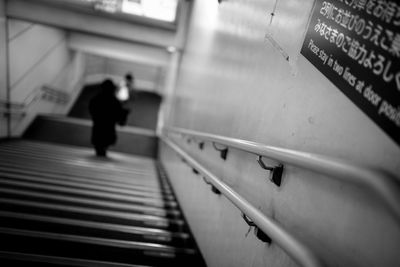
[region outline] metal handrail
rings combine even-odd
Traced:
[[[343,160],[322,155],[303,152],[282,148],[270,146],[240,139],[232,138],[174,127],[165,127],[166,131],[178,134],[192,136],[192,137],[217,143],[257,155],[266,157],[280,162],[289,164],[333,177],[346,182],[350,182],[366,186],[374,191],[383,201],[391,211],[399,223],[400,221],[400,191],[399,180],[391,175],[386,173],[355,164],[351,164]]]
[[[13,110],[1,109],[0,107],[0,114],[4,114],[5,117],[11,116],[15,116],[24,117],[26,116],[26,112],[25,112],[21,110]]]
[[[25,116],[26,114],[24,110],[24,106],[23,105],[19,103],[9,102],[6,100],[0,99],[0,114],[2,114],[5,116]]]
[[[244,214],[248,217],[278,245],[285,251],[298,263],[302,266],[309,267],[323,267],[322,263],[312,251],[294,237],[276,222],[262,213],[245,199],[199,163],[185,152],[175,143],[169,138],[165,136],[160,136],[161,140],[175,151],[186,160],[186,162],[207,178],[208,182],[214,186]]]
[[[15,102],[11,102],[7,100],[3,99],[0,99],[0,106],[2,106],[7,107],[20,109],[24,108],[24,104],[23,103]]]
[[[45,98],[52,101],[53,102],[65,104],[66,103],[70,100],[70,94],[61,90],[53,88],[48,85],[42,85],[44,86],[38,88],[34,90],[21,102],[11,102],[6,100],[0,99],[0,105],[8,106],[9,107],[19,109],[27,109],[31,104],[39,99],[44,98]]]
[[[43,85],[42,88],[42,95],[41,93],[42,98],[56,103],[65,104],[69,102],[70,100],[70,94],[61,90],[54,88],[48,85]]]

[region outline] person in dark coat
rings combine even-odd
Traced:
[[[108,147],[115,144],[117,140],[116,129],[116,124],[124,125],[127,119],[128,111],[122,107],[122,105],[116,97],[115,95],[117,87],[109,78],[100,85],[100,92],[91,99],[89,103],[89,110],[93,123],[91,139],[91,143],[93,144],[97,156],[105,157],[107,152]]]

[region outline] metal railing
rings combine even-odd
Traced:
[[[33,103],[38,101],[42,99],[43,100],[56,103],[56,104],[65,105],[69,102],[71,98],[70,94],[59,89],[53,88],[48,85],[44,85],[34,90],[21,102],[12,102],[4,99],[0,99],[0,112],[7,115],[20,115],[25,116],[26,111]]]
[[[335,158],[317,154],[308,153],[287,149],[277,147],[269,146],[254,142],[195,131],[179,128],[168,127],[164,129],[168,133],[172,133],[189,136],[193,138],[220,144],[229,147],[237,149],[260,156],[275,160],[279,162],[288,164],[319,173],[324,174],[330,177],[334,177],[343,181],[363,185],[374,191],[387,206],[399,223],[400,221],[400,190],[399,179],[387,173],[376,170],[355,164],[351,164],[346,161]]]
[[[70,100],[70,94],[59,89],[54,88],[48,85],[43,85],[41,91],[42,91],[41,96],[42,99],[59,104],[63,105],[67,104]]]
[[[25,111],[24,110],[24,105],[20,103],[16,103],[10,102],[6,100],[0,99],[0,114],[3,114],[5,117],[18,116],[22,117],[26,115]]]
[[[252,223],[264,232],[272,240],[285,251],[298,263],[302,266],[309,267],[322,267],[323,265],[316,255],[307,247],[295,238],[275,221],[265,215],[252,205],[245,199],[199,163],[184,151],[175,143],[169,138],[165,136],[160,136],[161,140],[170,147],[177,153],[193,168],[199,173],[213,186],[228,199],[244,214],[243,216],[246,220],[248,222],[246,218],[250,218]]]

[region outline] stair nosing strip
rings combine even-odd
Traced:
[[[77,197],[61,196],[57,194],[47,193],[39,193],[34,191],[28,190],[14,189],[4,188],[0,188],[0,192],[6,193],[14,195],[19,195],[39,198],[51,200],[57,200],[71,203],[71,204],[75,203],[96,206],[100,208],[117,209],[125,210],[131,212],[140,212],[149,213],[154,216],[165,217],[169,214],[173,215],[177,215],[179,213],[173,213],[161,208],[155,207],[151,207],[140,205],[135,204],[115,203],[111,201],[97,200],[93,200],[86,198],[81,197]]]
[[[107,174],[112,174],[109,168],[101,164],[97,164],[97,165],[93,162],[87,162],[89,163],[93,163],[92,165],[74,160],[55,160],[39,158],[32,157],[31,155],[21,154],[16,155],[9,153],[4,153],[0,148],[0,154],[9,158],[21,160],[22,159],[29,159],[30,164],[34,163],[37,164],[50,163],[54,166],[58,166],[58,165],[67,167],[68,166],[72,166],[76,168],[82,168],[79,170],[87,170],[90,168],[96,168],[100,172]],[[121,168],[117,168],[113,171],[119,172],[117,173],[122,174],[129,176],[130,175],[138,175],[146,177],[151,176],[156,176],[157,174],[156,170],[151,171],[149,172],[145,172],[137,169]]]
[[[103,199],[108,199],[116,201],[135,202],[162,207],[166,205],[177,206],[176,201],[158,200],[152,200],[140,198],[141,197],[123,196],[117,195],[117,194],[91,191],[91,190],[71,188],[65,188],[61,186],[53,185],[47,185],[37,184],[30,182],[22,182],[20,181],[0,179],[0,184],[4,184],[22,186],[28,187],[34,189],[54,191],[61,193],[81,195],[96,197]]]
[[[41,238],[58,240],[90,244],[97,245],[101,245],[117,247],[122,248],[133,249],[137,249],[155,251],[159,251],[173,253],[180,253],[195,254],[195,251],[193,249],[183,248],[178,248],[161,244],[140,242],[136,241],[129,241],[113,239],[109,239],[94,237],[84,237],[75,235],[61,234],[57,233],[57,234],[41,231],[20,230],[12,228],[4,227],[0,227],[0,233],[10,235],[17,235],[26,237]]]
[[[64,186],[68,188],[81,188],[89,190],[116,193],[124,195],[128,195],[146,198],[152,199],[156,199],[163,200],[168,198],[159,194],[146,194],[127,189],[120,188],[120,189],[115,188],[111,188],[107,186],[95,185],[81,183],[73,181],[68,181],[52,179],[49,178],[35,177],[25,174],[12,174],[8,173],[6,174],[0,173],[0,175],[9,178],[20,180],[33,181],[46,184]]]
[[[157,226],[161,226],[161,221],[163,226],[167,226],[171,224],[183,225],[184,224],[183,220],[163,218],[158,217],[149,215],[130,214],[123,212],[110,211],[106,211],[99,209],[86,208],[80,207],[76,207],[68,205],[52,204],[45,203],[24,201],[17,199],[10,198],[6,198],[0,197],[0,203],[5,203],[17,205],[27,206],[45,209],[58,210],[94,215],[111,217],[125,219],[129,220],[142,221],[156,224]]]
[[[101,182],[110,183],[112,180],[108,179],[104,178],[85,176],[80,176],[76,174],[72,174],[70,175],[54,170],[49,171],[48,169],[44,170],[42,170],[39,168],[35,168],[32,166],[28,168],[24,168],[23,171],[26,172],[33,171],[39,174],[41,172],[45,172],[43,173],[47,176],[54,175],[59,176],[59,179],[63,179],[63,177],[79,179],[92,180],[95,182],[99,181]],[[131,182],[136,180],[132,179],[124,178],[122,182],[122,179],[113,180],[114,182],[121,186],[125,186],[126,185],[136,187],[141,187],[145,189],[153,189],[155,188],[151,184],[147,184],[141,183],[142,184],[134,183]],[[17,164],[8,164],[7,166],[2,163],[4,162],[0,162],[0,168],[14,169],[12,168],[15,167],[22,167]]]
[[[42,215],[36,215],[23,213],[3,211],[0,211],[0,217],[3,217],[19,219],[24,219],[34,221],[46,222],[59,224],[63,224],[88,227],[99,229],[116,231],[118,232],[135,234],[142,235],[152,235],[168,237],[174,238],[189,239],[189,234],[182,232],[174,232],[166,230],[154,228],[133,226],[124,225],[108,223],[100,222],[94,222],[74,219],[57,217],[48,216]]]
[[[63,264],[68,264],[68,266],[92,267],[150,267],[152,266],[138,265],[126,264],[114,262],[99,261],[82,259],[74,258],[60,257],[38,254],[34,254],[14,252],[0,251],[0,258],[7,259],[25,259],[29,261],[46,263]]]

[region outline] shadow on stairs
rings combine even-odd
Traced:
[[[103,267],[136,266],[206,266],[199,252],[174,196],[161,165],[152,158],[111,152],[109,159],[94,158],[92,149],[72,146],[17,139],[0,142],[0,227],[0,266],[96,266]]]

